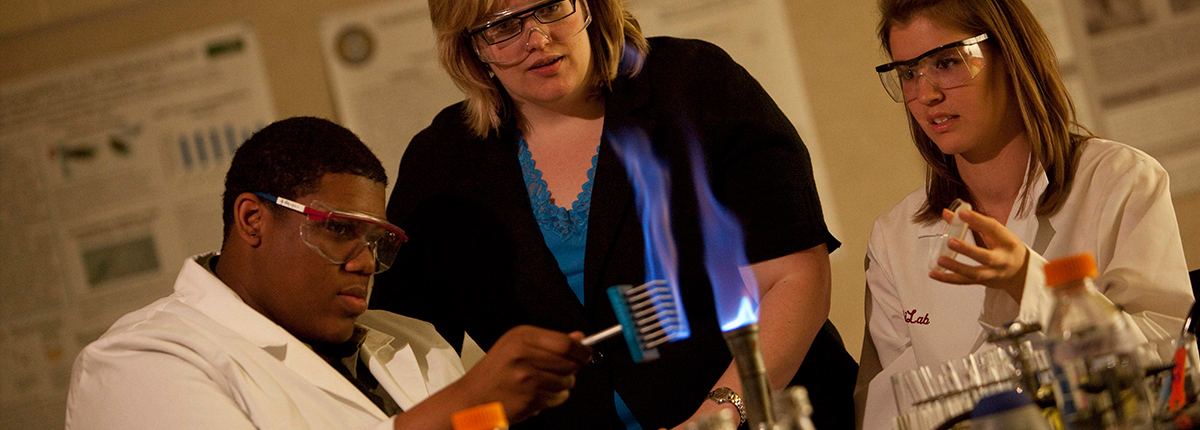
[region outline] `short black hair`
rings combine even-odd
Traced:
[[[318,191],[322,179],[326,174],[345,173],[361,176],[387,186],[387,176],[379,160],[363,142],[351,131],[326,119],[311,117],[294,117],[275,122],[253,134],[235,153],[225,180],[223,200],[224,238],[228,237],[234,225],[233,205],[238,196],[246,192],[261,192],[293,200]],[[274,211],[281,209],[271,205]]]

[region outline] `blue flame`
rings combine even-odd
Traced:
[[[738,305],[738,310],[735,319],[722,323],[721,326],[722,331],[727,332],[757,322],[756,304],[751,302],[750,298],[746,297],[742,297]]]
[[[669,198],[671,185],[667,167],[655,156],[648,137],[639,130],[622,132],[620,136],[608,133],[608,139],[622,162],[634,189],[643,231],[645,255],[645,282],[664,280],[672,292],[679,325],[667,335],[673,341],[690,337],[690,329],[679,292],[677,254],[671,226]]]
[[[714,198],[708,181],[703,154],[697,141],[689,144],[689,153],[697,197],[704,244],[704,261],[711,283],[718,320],[722,331],[730,331],[751,324],[757,323],[759,302],[757,283],[745,255],[742,230],[735,216]]]

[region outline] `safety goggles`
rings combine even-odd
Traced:
[[[254,192],[258,196],[286,208],[306,215],[306,220],[300,224],[300,238],[306,245],[331,262],[340,265],[354,259],[365,249],[370,249],[375,257],[375,273],[382,273],[392,265],[401,244],[408,240],[403,230],[384,220],[370,215],[354,212],[337,211],[318,201],[313,202],[308,206],[287,199],[260,192]]]
[[[592,22],[586,0],[547,0],[532,5],[509,9],[486,16],[482,23],[468,29],[467,34],[481,62],[508,65],[519,63],[527,58],[530,51],[527,47],[530,37],[535,30],[543,35],[548,42],[555,39],[565,40],[583,31]],[[538,23],[525,32],[525,21],[531,17]],[[582,16],[570,19],[578,10],[582,12]]]
[[[948,89],[962,86],[974,78],[985,65],[985,60],[979,44],[989,38],[987,33],[938,47],[928,51],[913,59],[881,65],[875,68],[885,88],[895,102],[904,102],[914,100],[919,92],[919,77],[923,76],[938,89]]]

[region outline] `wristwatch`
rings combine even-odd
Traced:
[[[734,391],[727,387],[720,387],[713,390],[708,394],[707,398],[714,401],[718,404],[731,403],[736,407],[739,417],[739,427],[746,422],[746,413],[744,404],[741,397]]]

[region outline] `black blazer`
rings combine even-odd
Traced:
[[[635,77],[618,79],[606,95],[605,136],[641,131],[651,137],[656,153],[671,167],[673,228],[678,250],[681,295],[691,323],[692,338],[659,347],[662,358],[651,363],[633,364],[623,342],[611,341],[596,346],[595,360],[580,371],[569,401],[522,424],[519,428],[574,429],[619,429],[611,395],[614,388],[646,429],[675,426],[695,411],[731,359],[717,324],[711,289],[704,267],[694,191],[687,155],[688,144],[702,146],[714,195],[737,215],[744,229],[748,261],[763,261],[824,244],[832,251],[841,244],[825,228],[807,151],[791,124],[757,82],[717,46],[698,41],[654,37],[643,71]],[[477,138],[465,127],[461,103],[444,109],[405,151],[388,208],[388,219],[405,229],[412,240],[402,247],[394,268],[377,277],[372,305],[432,322],[452,345],[460,346],[464,329],[486,350],[508,329],[522,323],[563,331],[595,332],[617,323],[604,292],[609,285],[643,283],[645,274],[641,227],[631,187],[607,137],[601,145],[594,178],[585,255],[584,305],[571,291],[536,223],[518,160],[515,122],[511,121],[487,138]],[[852,394],[857,366],[844,349],[831,324],[826,324],[793,382],[807,385],[816,410],[814,420],[823,430],[853,426]]]

